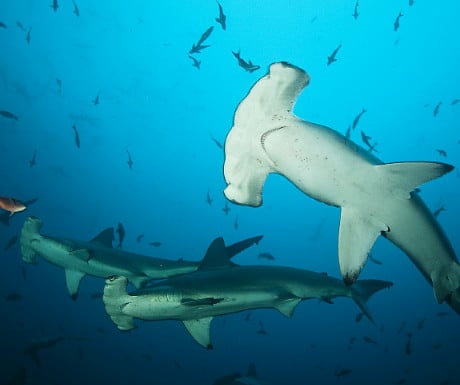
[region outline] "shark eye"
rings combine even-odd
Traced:
[[[117,276],[115,275],[110,276],[108,277],[108,281],[112,282],[116,280],[117,278]]]

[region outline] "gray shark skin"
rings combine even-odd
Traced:
[[[233,126],[226,139],[224,173],[227,186],[223,194],[232,202],[256,207],[262,205],[262,190],[268,173],[277,173],[283,175],[307,195],[321,202],[341,208],[338,250],[340,270],[346,283],[351,284],[356,280],[376,239],[382,234],[406,253],[434,289],[435,297],[439,303],[445,301],[460,315],[460,267],[451,244],[438,223],[415,190],[421,184],[443,175],[452,170],[454,166],[433,162],[406,162],[385,164],[379,159],[330,128],[299,119],[292,112],[297,98],[310,80],[306,71],[287,63],[281,62],[271,64],[268,74],[257,81],[248,94],[240,103],[235,113]]]
[[[366,307],[366,302],[376,291],[392,286],[391,282],[375,280],[362,280],[351,286],[347,286],[340,280],[326,275],[304,270],[286,267],[262,266],[245,266],[229,265],[223,238],[217,238],[210,246],[199,269],[192,273],[154,282],[146,287],[128,294],[127,289],[128,280],[124,277],[111,277],[106,280],[103,297],[106,311],[120,330],[129,330],[135,328],[134,318],[145,320],[181,320],[189,332],[198,343],[208,349],[212,348],[210,337],[210,324],[214,316],[223,315],[257,308],[275,308],[288,317],[292,316],[295,308],[300,301],[313,298],[318,298],[330,303],[334,297],[351,297],[372,322],[371,317]]]
[[[126,277],[137,287],[142,287],[148,280],[166,278],[170,276],[188,273],[196,270],[201,263],[181,260],[176,261],[146,256],[128,252],[112,247],[113,235],[113,228],[109,228],[103,231],[90,241],[82,241],[53,237],[39,234],[44,222],[37,217],[29,217],[23,225],[20,236],[20,243],[23,260],[28,263],[35,263],[37,255],[49,262],[65,270],[67,288],[71,296],[75,299],[78,293],[80,281],[86,274],[102,278],[106,278],[112,275],[122,275]],[[259,242],[262,237],[250,238],[232,245],[228,246],[228,255],[233,256],[255,243]]]

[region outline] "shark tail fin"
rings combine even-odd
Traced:
[[[393,284],[392,282],[379,280],[360,280],[351,286],[352,297],[363,313],[374,325],[375,321],[367,308],[366,304],[370,297],[380,290],[391,287]]]
[[[39,232],[42,228],[43,224],[42,220],[36,217],[30,216],[25,222],[21,230],[20,239],[21,252],[23,261],[27,263],[36,263],[36,252],[33,246],[33,242],[39,242],[41,236]]]
[[[136,327],[132,317],[124,313],[123,309],[130,301],[130,297],[127,292],[127,286],[128,282],[127,278],[119,276],[108,277],[104,288],[103,299],[106,311],[114,323],[117,325],[118,329],[126,331]]]

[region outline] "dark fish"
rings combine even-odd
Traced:
[[[260,254],[259,252],[258,258],[260,259],[264,259],[272,261],[275,260],[275,257],[271,254],[268,252],[261,252]]]
[[[80,16],[79,8],[78,7],[75,1],[73,0],[72,1],[74,8],[73,12],[77,17]]]
[[[13,235],[8,241],[5,246],[4,249],[4,251],[6,251],[10,249],[13,245],[17,243],[18,239],[18,237],[17,235]]]
[[[434,217],[438,217],[439,215],[442,211],[446,211],[446,210],[443,205],[441,206],[437,209],[434,212],[433,210],[433,215]]]
[[[220,3],[218,2],[217,2],[219,9],[219,14],[218,18],[215,19],[217,23],[219,23],[224,31],[225,29],[226,31],[226,16],[223,11],[223,9]]]
[[[195,53],[201,53],[201,49],[202,50],[209,47],[209,45],[203,45],[202,43],[207,39],[208,39],[212,32],[214,27],[212,26],[211,26],[203,33],[197,43],[192,45],[192,47],[189,52],[190,56],[191,55]]]
[[[266,330],[262,321],[259,321],[259,331],[258,329],[257,334],[263,335],[267,335],[269,333]]]
[[[353,121],[352,125],[352,129],[355,129],[359,122],[363,114],[367,112],[367,110],[363,108],[361,112],[357,115]]]
[[[26,40],[27,44],[30,44],[31,38],[31,31],[32,27],[31,26],[27,32],[26,36]]]
[[[47,339],[40,340],[36,342],[29,344],[26,348],[24,352],[33,360],[38,367],[41,367],[41,363],[40,358],[38,354],[39,351],[44,349],[53,347],[64,339],[64,337],[60,336],[59,337]]]
[[[26,32],[26,29],[20,21],[17,21],[16,24],[20,30],[21,29],[23,32]]]
[[[412,6],[414,4],[414,0],[409,0],[409,6]]]
[[[223,145],[215,138],[212,135],[211,137],[212,141],[214,142],[219,149],[223,149]]]
[[[253,313],[249,312],[245,315],[244,320],[245,322],[249,322],[251,318],[252,314]]]
[[[210,194],[210,191],[208,190],[206,198],[206,203],[211,206],[213,201]]]
[[[99,91],[96,96],[94,100],[93,98],[93,105],[95,105],[95,106],[99,104],[100,102],[100,91]]]
[[[117,248],[122,248],[122,246],[125,236],[125,230],[123,224],[120,222],[118,222],[116,232],[118,235],[118,239],[119,239],[118,243]]]
[[[423,328],[425,321],[426,323],[426,318],[421,319],[418,323],[417,326],[417,327],[419,330]]]
[[[439,317],[443,317],[451,315],[449,314],[451,313],[441,311],[441,312],[436,313],[436,315]]]
[[[374,264],[381,265],[384,263],[382,262],[379,260],[378,260],[375,258],[373,256],[370,252],[368,256],[368,257]]]
[[[78,149],[79,147],[80,149],[80,140],[78,131],[76,126],[75,123],[72,127],[73,131],[74,129],[75,139],[75,143]]]
[[[226,214],[224,215],[228,215],[228,214],[230,211],[231,210],[229,206],[228,205],[227,201],[225,201],[224,208],[222,208],[222,211]]]
[[[55,12],[57,11],[58,7],[59,7],[58,2],[57,0],[53,0],[51,5],[50,6],[54,11]]]
[[[445,157],[447,156],[447,152],[445,150],[441,149],[436,149],[437,153],[438,152],[440,156]]]
[[[343,368],[335,370],[334,375],[335,376],[340,377],[351,374],[352,372],[352,370],[347,368]]]
[[[337,61],[336,56],[342,45],[340,42],[339,45],[334,50],[330,56],[328,56],[327,60],[327,64],[328,66],[332,64],[333,62]]]
[[[57,91],[60,95],[62,92],[62,83],[61,79],[57,78],[56,77]]]
[[[361,131],[361,138],[364,144],[365,144],[368,146],[368,150],[371,154],[373,151],[378,152],[375,148],[378,143],[376,142],[373,144],[371,144],[370,140],[373,138],[369,136],[364,133],[364,131]]]
[[[350,139],[351,135],[351,126],[349,126],[346,131],[345,135],[346,139]]]
[[[137,243],[140,243],[144,237],[144,234],[139,234],[136,238]]]
[[[352,15],[353,16],[356,21],[359,15],[358,10],[359,5],[359,1],[357,0],[354,7],[354,11]]]
[[[373,339],[367,336],[363,336],[362,338],[364,342],[368,343],[369,344],[377,344],[377,342]]]
[[[14,301],[18,301],[22,300],[22,295],[20,293],[14,292],[13,292],[4,297],[6,301],[12,302]]]
[[[238,220],[238,216],[237,218],[236,216],[233,224],[234,229],[237,230],[238,230],[239,226]]]
[[[14,120],[18,121],[18,117],[14,114],[8,111],[4,110],[0,110],[0,116],[4,117],[5,118]]]
[[[152,241],[154,242],[149,242],[149,246],[150,245],[154,247],[158,247],[162,246],[162,242],[158,241]]]
[[[128,159],[127,163],[130,169],[132,169],[133,163],[132,158],[129,151],[127,149],[126,151],[128,156]]]
[[[5,29],[9,27],[5,24],[6,23],[0,22],[0,23],[0,28],[4,28]]]
[[[440,101],[435,107],[433,111],[433,116],[436,117],[438,115],[440,106],[442,105],[442,101]]]
[[[394,22],[394,31],[397,31],[399,29],[400,25],[400,18],[404,15],[400,12],[396,18]]]
[[[453,106],[459,103],[460,101],[460,99],[455,99],[450,103],[451,105],[452,106]]]
[[[190,55],[189,56],[189,57],[193,62],[192,66],[197,67],[195,68],[200,69],[201,61],[200,61],[194,57]]]
[[[251,60],[247,61],[241,58],[240,53],[240,51],[236,52],[232,51],[232,53],[237,60],[238,61],[238,65],[248,72],[252,73],[253,72],[261,68],[260,67],[260,66],[252,63]]]
[[[408,332],[407,335],[408,338],[407,339],[405,347],[405,352],[407,355],[411,355],[412,353],[412,333]]]
[[[362,313],[361,311],[360,314],[359,312],[355,318],[355,322],[358,323],[361,321],[364,315],[363,311]]]

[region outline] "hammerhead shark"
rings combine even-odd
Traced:
[[[305,299],[317,298],[330,303],[334,297],[351,297],[372,322],[372,318],[366,306],[366,302],[375,292],[391,286],[391,282],[376,280],[361,280],[352,286],[347,286],[339,279],[310,271],[287,267],[265,266],[241,266],[230,262],[223,238],[217,238],[209,247],[198,270],[191,273],[154,282],[128,295],[127,289],[128,279],[122,276],[113,276],[106,280],[103,297],[106,311],[120,330],[130,330],[135,328],[134,318],[145,320],[180,320],[194,339],[202,346],[208,349],[212,349],[210,337],[210,325],[213,317],[258,308],[275,308],[286,316],[291,317],[297,304]]]
[[[381,234],[405,252],[427,280],[433,287],[438,303],[445,301],[460,315],[460,267],[452,246],[435,218],[416,191],[419,185],[441,176],[451,171],[454,166],[436,162],[411,162],[385,163],[331,128],[301,120],[292,111],[298,96],[310,81],[310,77],[304,70],[285,62],[271,64],[268,74],[258,80],[236,109],[233,126],[227,136],[225,146],[224,176],[227,184],[223,194],[232,202],[256,207],[262,205],[262,189],[268,174],[275,173],[283,175],[308,196],[326,204],[341,208],[338,248],[339,265],[343,279],[348,285],[356,281],[377,238]]]
[[[200,262],[181,260],[177,261],[141,255],[124,251],[118,248],[113,248],[112,244],[114,237],[114,228],[106,228],[90,241],[82,241],[48,236],[40,234],[43,223],[41,219],[31,216],[25,222],[21,230],[20,239],[22,258],[26,263],[36,263],[36,255],[40,256],[47,261],[64,269],[67,288],[72,298],[76,299],[81,279],[87,274],[93,276],[104,278],[114,275],[123,275],[138,288],[144,286],[149,280],[166,278],[170,276],[188,273],[196,270],[199,266]],[[234,256],[250,246],[259,242],[263,236],[256,236],[231,245],[226,248],[226,255]]]

